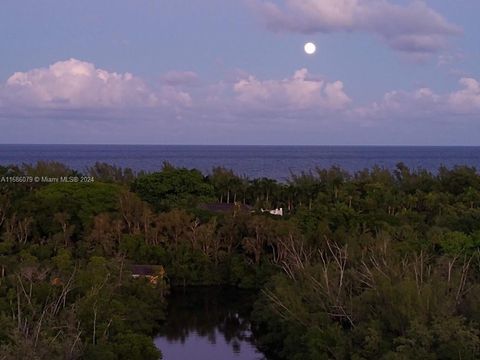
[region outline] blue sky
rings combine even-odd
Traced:
[[[480,145],[480,23],[476,18],[480,12],[480,2],[473,0],[398,1],[386,0],[120,0],[113,1],[3,0],[0,6],[0,143],[119,143],[180,144],[353,144]],[[310,57],[303,52],[303,44],[312,40],[317,46],[317,53]]]

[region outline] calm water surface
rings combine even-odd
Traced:
[[[441,164],[450,167],[457,165],[468,165],[480,168],[480,147],[435,147],[361,146],[172,146],[102,145],[0,145],[0,164],[34,163],[40,160],[53,160],[63,162],[81,172],[98,161],[139,170],[153,171],[161,169],[163,161],[168,161],[177,166],[195,168],[207,173],[215,166],[222,166],[232,169],[239,175],[245,175],[251,178],[266,177],[282,180],[287,179],[291,173],[298,173],[321,167],[325,168],[337,165],[348,171],[353,172],[377,165],[391,169],[400,161],[412,168],[424,168],[435,172]]]
[[[251,305],[256,295],[251,292],[227,288],[208,287],[183,290],[174,290],[169,298],[168,313],[166,323],[162,331],[155,340],[155,344],[162,352],[164,360],[184,360],[188,359],[203,360],[260,360],[266,358],[255,348],[255,340],[250,328],[250,317]]]

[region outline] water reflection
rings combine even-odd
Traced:
[[[230,359],[241,360],[248,360],[265,359],[263,355],[256,349],[249,319],[251,308],[255,295],[251,292],[228,288],[208,287],[173,291],[169,299],[168,313],[167,320],[160,334],[155,340],[156,345],[162,350],[164,360],[183,360],[187,359],[206,360],[226,360]]]

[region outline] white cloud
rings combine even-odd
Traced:
[[[0,88],[0,133],[15,120],[25,124],[32,119],[42,120],[36,126],[40,129],[46,121],[61,119],[73,124],[97,120],[105,124],[137,124],[135,131],[141,135],[143,126],[157,128],[159,132],[188,132],[190,128],[210,128],[203,133],[213,134],[220,127],[234,129],[264,127],[277,123],[277,129],[284,127],[314,128],[318,126],[333,129],[369,125],[373,129],[384,129],[390,126],[404,129],[413,124],[427,124],[449,123],[453,129],[456,120],[473,127],[480,114],[480,81],[466,76],[460,79],[458,88],[441,94],[426,86],[413,91],[396,90],[387,93],[378,101],[364,105],[354,103],[346,92],[342,81],[329,80],[309,73],[307,69],[296,70],[292,76],[281,79],[261,79],[257,76],[239,71],[233,76],[215,84],[197,81],[197,74],[186,72],[173,72],[165,74],[155,86],[150,86],[143,80],[128,73],[120,74],[96,68],[93,64],[72,59],[67,61],[58,62],[49,67],[15,73]]]
[[[274,31],[288,31],[308,34],[313,33],[323,33],[343,31],[359,31],[372,33],[378,36],[394,49],[403,52],[418,56],[433,53],[445,47],[450,36],[458,35],[461,31],[458,27],[450,23],[441,15],[429,7],[422,1],[416,0],[405,6],[394,4],[386,0],[283,0],[281,6],[267,0],[250,0],[254,8],[264,19],[268,27]]]
[[[0,88],[0,115],[6,116],[39,117],[57,117],[74,119],[89,118],[115,118],[119,116],[130,116],[135,109],[135,115],[151,118],[176,118],[180,111],[185,116],[192,116],[196,113],[206,114],[209,118],[238,118],[247,112],[264,115],[281,112],[287,116],[301,112],[300,117],[308,117],[345,109],[351,101],[341,81],[330,81],[310,75],[307,69],[299,69],[290,78],[280,79],[261,80],[244,72],[238,72],[235,80],[222,81],[216,84],[202,84],[197,74],[193,72],[172,71],[163,75],[156,86],[149,86],[144,80],[129,73],[120,74],[96,68],[94,64],[74,59],[57,62],[46,68],[39,68],[13,74]]]
[[[459,83],[464,87],[461,90],[451,93],[448,98],[448,102],[451,108],[458,112],[465,113],[476,113],[480,114],[480,82],[475,79],[471,78],[462,78]]]
[[[342,81],[328,82],[310,76],[307,69],[300,69],[294,73],[293,77],[281,80],[259,80],[252,75],[250,75],[239,80],[233,86],[236,98],[241,103],[245,106],[255,109],[272,110],[280,110],[284,109],[291,110],[313,110],[317,109],[322,110],[339,110],[344,108],[351,100],[344,91]]]
[[[350,112],[353,117],[358,116],[360,120],[372,120],[395,119],[414,119],[425,118],[431,120],[438,120],[442,121],[450,119],[450,117],[457,119],[459,115],[463,116],[467,119],[473,119],[480,116],[480,82],[472,78],[462,78],[459,82],[462,88],[458,90],[443,94],[439,94],[428,88],[421,88],[411,92],[403,91],[393,91],[386,93],[381,101],[375,102],[369,105],[355,108]]]
[[[162,76],[162,80],[167,84],[172,86],[183,85],[191,85],[197,83],[199,79],[198,74],[192,71],[175,71],[175,70],[167,73]]]
[[[121,74],[96,68],[94,64],[74,59],[57,62],[47,68],[39,68],[24,72],[18,72],[12,75],[0,90],[0,97],[4,106],[32,108],[54,109],[117,108],[141,107],[176,106],[188,106],[192,102],[189,93],[181,91],[170,85],[162,87],[159,91],[153,91],[143,80],[128,73]]]

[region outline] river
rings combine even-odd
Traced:
[[[164,360],[184,360],[188,359],[203,360],[265,360],[264,355],[256,348],[254,335],[251,330],[250,316],[251,306],[255,298],[255,293],[238,289],[215,287],[204,287],[200,288],[174,289],[170,295],[168,300],[167,319],[160,334],[155,339],[155,344],[162,352]]]

